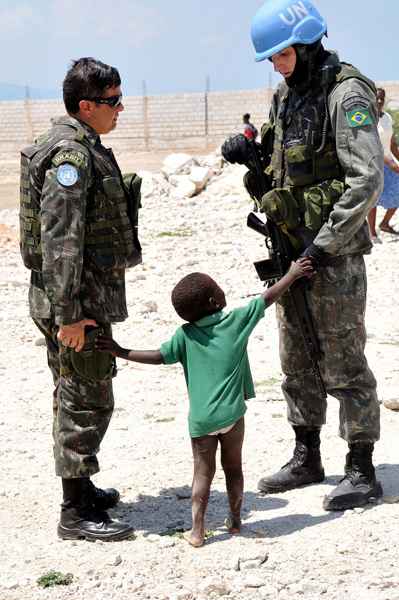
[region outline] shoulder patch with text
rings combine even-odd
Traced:
[[[373,120],[369,110],[359,107],[352,110],[346,112],[346,118],[348,123],[351,128],[355,128],[373,124]]]
[[[84,168],[88,165],[88,160],[85,154],[81,152],[72,150],[62,150],[53,157],[52,161],[53,165],[57,167],[64,163],[68,163],[74,165],[78,168]]]

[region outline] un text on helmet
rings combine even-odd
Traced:
[[[285,24],[289,26],[293,26],[296,22],[309,15],[309,13],[302,1],[300,1],[288,7],[286,11],[279,14],[281,19]]]

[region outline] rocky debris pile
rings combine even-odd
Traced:
[[[198,195],[209,189],[212,195],[223,196],[240,192],[241,182],[241,174],[237,179],[237,173],[241,172],[225,162],[219,148],[207,155],[196,157],[184,153],[170,154],[164,160],[161,172],[155,173],[145,170],[138,171],[142,181],[142,198],[144,202],[149,199],[181,201]],[[17,245],[18,239],[18,211],[14,209],[3,209],[1,213],[2,226],[0,228],[0,247]]]
[[[165,158],[161,169],[161,173],[155,174],[143,170],[139,173],[143,180],[142,194],[145,199],[154,194],[161,196],[168,195],[173,199],[180,200],[186,198],[190,198],[199,194],[205,189],[211,180],[221,175],[227,166],[220,152],[220,148],[214,151],[214,152],[203,157],[194,157],[185,153],[170,154]]]

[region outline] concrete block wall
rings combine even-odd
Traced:
[[[251,121],[259,128],[267,119],[273,90],[265,89],[218,92],[182,94],[175,94],[143,97],[139,96],[124,98],[125,111],[121,114],[118,126],[114,132],[104,137],[104,143],[113,147],[117,153],[150,150],[162,150],[173,151],[182,149],[202,151],[206,148],[218,145],[231,133],[242,131],[242,114],[248,111],[251,115]],[[0,102],[0,160],[2,167],[6,168],[7,161],[18,161],[18,150],[31,141],[50,126],[50,119],[65,114],[62,100],[30,100],[28,101],[8,101]],[[388,100],[394,104],[399,102],[399,82],[379,82],[379,86],[386,88]]]
[[[35,139],[39,135],[46,131],[51,125],[51,119],[53,119],[64,115],[65,113],[63,102],[59,100],[43,100],[41,101],[29,101],[26,105],[26,109],[28,113],[28,119],[30,118],[32,125],[32,139]]]
[[[7,152],[14,149],[14,148],[22,143],[25,143],[28,137],[29,124],[27,118],[26,106],[24,101],[5,101],[0,103],[0,146],[3,152]]]
[[[254,123],[258,126],[263,123],[268,113],[268,100],[271,94],[269,90],[250,90],[234,92],[211,92],[206,96],[202,93],[150,96],[144,98],[139,96],[124,98],[125,111],[120,115],[120,120],[117,128],[104,138],[104,142],[114,148],[116,152],[158,149],[204,148],[206,140],[209,145],[220,142],[228,133],[242,131],[242,113],[250,112]],[[13,154],[36,137],[50,126],[51,119],[65,114],[63,104],[61,100],[0,102],[0,152],[3,156],[9,152]],[[206,113],[208,117],[208,125],[206,125]]]
[[[223,138],[230,132],[241,132],[243,128],[242,119],[242,115],[247,112],[251,114],[251,120],[258,129],[268,118],[270,102],[272,95],[272,90],[261,90],[239,91],[233,93],[225,92],[214,92],[209,95],[209,128],[212,136],[216,136]]]

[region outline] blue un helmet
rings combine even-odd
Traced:
[[[309,0],[267,0],[263,6],[259,9],[252,20],[251,35],[255,49],[257,62],[264,60],[285,49],[295,44],[302,44],[309,45],[321,39],[327,31],[327,26],[325,21],[318,11]]]

